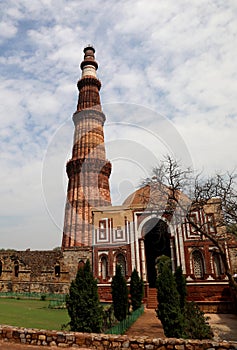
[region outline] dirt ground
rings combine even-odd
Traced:
[[[162,325],[160,321],[156,316],[156,314],[155,310],[151,309],[145,309],[145,311],[143,315],[139,317],[137,321],[131,326],[125,334],[129,336],[138,336],[147,335],[154,338],[165,338],[164,333]]]
[[[214,339],[217,341],[222,340],[233,341],[237,341],[237,315],[231,314],[206,314],[207,317],[209,317],[209,323],[211,326],[214,333]],[[144,335],[148,335],[155,338],[165,338],[161,323],[156,316],[155,310],[146,309],[144,314],[134,323],[126,333],[126,334],[131,336]]]
[[[210,317],[209,322],[213,330],[214,334],[214,339],[217,341],[225,340],[230,341],[237,341],[237,315],[231,314],[206,314],[206,316]],[[162,326],[160,322],[156,316],[155,310],[146,309],[144,314],[134,323],[126,333],[126,335],[131,336],[136,336],[147,335],[154,338],[165,338]],[[0,350],[55,350],[60,349],[57,347],[35,346],[19,344],[9,343],[0,340]]]
[[[237,315],[235,314],[205,314],[210,318],[208,322],[211,326],[214,333],[215,338],[217,339],[231,341],[236,341],[237,343]]]

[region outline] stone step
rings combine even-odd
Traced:
[[[157,301],[157,292],[156,288],[149,288],[147,303],[147,308],[150,309],[156,309],[158,304]]]

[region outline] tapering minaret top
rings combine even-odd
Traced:
[[[82,61],[80,66],[82,71],[82,78],[89,75],[89,76],[93,76],[96,77],[96,70],[98,69],[98,65],[96,61],[94,56],[95,50],[93,46],[92,45],[88,45],[88,46],[84,48],[84,60]]]
[[[95,50],[92,45],[88,45],[88,46],[84,48],[84,60],[82,61],[80,66],[82,71],[82,75],[80,80],[78,81],[77,86],[79,90],[79,95],[77,107],[77,112],[90,108],[101,111],[101,107],[100,98],[99,92],[101,87],[101,81],[97,78],[96,73],[98,66],[94,56]]]

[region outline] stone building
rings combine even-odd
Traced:
[[[180,222],[175,215],[168,210],[169,203],[168,188],[162,185],[159,189],[153,186],[144,186],[128,197],[121,206],[111,206],[109,179],[111,171],[111,164],[106,158],[103,129],[105,118],[101,105],[99,92],[102,85],[96,75],[98,65],[94,57],[95,49],[89,46],[84,49],[84,59],[81,64],[82,75],[78,83],[79,95],[77,109],[73,116],[75,128],[72,155],[66,166],[68,181],[67,198],[61,251],[8,251],[0,252],[0,291],[39,292],[67,293],[70,283],[75,277],[78,267],[85,263],[86,259],[90,259],[94,275],[97,279],[101,300],[111,301],[110,283],[115,272],[116,264],[120,264],[124,275],[129,283],[132,271],[135,267],[145,283],[145,301],[149,307],[155,307],[155,297],[156,261],[159,256],[165,254],[171,258],[173,271],[178,266],[182,266],[187,282],[189,300],[195,300],[207,311],[233,311],[233,301],[227,278],[224,273],[220,257],[213,243],[198,234],[187,222]],[[217,225],[220,199],[212,199],[205,208],[199,209],[192,208],[192,214],[197,222],[201,222],[210,233],[222,235],[226,228]],[[236,242],[232,241],[226,244],[226,251],[232,272],[237,273]],[[180,193],[180,197],[184,202],[188,198]]]
[[[145,300],[149,308],[156,307],[156,261],[159,256],[166,255],[171,258],[173,272],[177,266],[181,266],[186,277],[188,293],[188,299],[198,302],[205,311],[216,312],[233,312],[233,297],[224,271],[219,253],[213,243],[195,231],[191,225],[185,221],[180,223],[164,209],[161,213],[147,203],[141,202],[141,194],[144,190],[150,194],[151,190],[148,186],[138,190],[124,202],[122,206],[112,207],[99,207],[93,210],[93,259],[94,273],[98,280],[101,299],[105,300],[110,298],[110,284],[115,271],[116,264],[119,263],[122,267],[122,271],[128,282],[133,269],[136,268],[145,283]],[[225,228],[214,224],[218,220],[220,200],[214,199],[209,202],[207,207],[202,210],[193,210],[191,214],[205,226],[209,233],[223,235]],[[236,254],[231,246],[226,244],[226,250],[230,265],[236,269],[233,255]]]

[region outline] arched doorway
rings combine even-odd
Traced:
[[[145,251],[147,272],[148,283],[150,288],[156,287],[156,261],[159,256],[164,255],[171,257],[170,240],[170,235],[168,231],[168,226],[164,221],[160,219],[155,218],[150,220],[144,225],[143,230],[143,234],[145,247]]]

